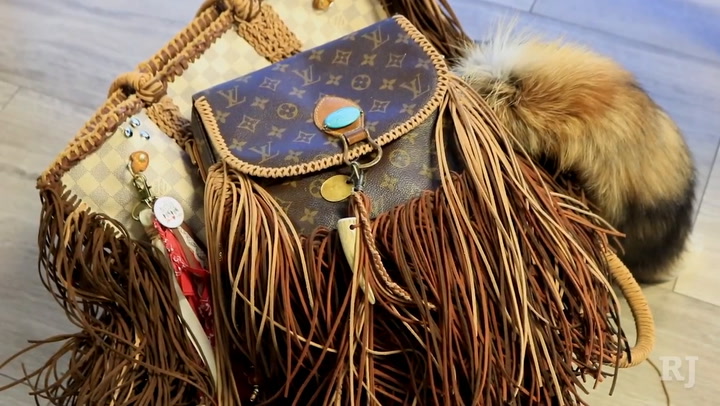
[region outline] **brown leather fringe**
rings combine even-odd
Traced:
[[[362,236],[358,272],[353,273],[345,258],[336,232],[320,228],[308,236],[296,236],[289,220],[271,196],[248,177],[220,163],[210,169],[205,199],[216,314],[218,352],[222,381],[218,388],[221,404],[238,404],[238,391],[233,382],[246,380],[232,366],[254,367],[260,383],[259,404],[328,405],[414,405],[585,404],[577,392],[587,377],[602,379],[607,373],[601,367],[615,361],[629,347],[619,326],[618,305],[609,282],[609,271],[603,252],[613,233],[565,188],[535,167],[527,155],[513,153],[513,139],[499,124],[484,101],[458,78],[452,78],[435,135],[443,186],[371,220],[360,221],[358,231]],[[359,194],[349,210],[358,219],[365,219],[372,203]],[[458,154],[466,164],[463,174],[450,173],[446,153]],[[373,292],[377,302],[372,306],[360,286],[361,278]]]
[[[173,284],[174,273],[149,244],[134,241],[122,232],[122,226],[106,216],[92,213],[67,192],[63,193],[60,183],[43,186],[41,191],[42,213],[39,230],[40,274],[43,283],[66,312],[69,320],[80,329],[79,333],[58,336],[37,342],[5,362],[3,366],[22,354],[43,344],[64,342],[61,347],[45,364],[19,381],[4,387],[0,391],[24,381],[34,388],[34,395],[55,405],[198,405],[199,397],[204,396],[209,405],[214,394],[212,378],[186,334]],[[68,370],[61,370],[61,359],[69,359]]]
[[[404,16],[425,35],[435,48],[447,58],[452,59],[459,57],[464,45],[473,41],[464,31],[448,0],[383,0],[385,6],[391,14],[400,14]]]

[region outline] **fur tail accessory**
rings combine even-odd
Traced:
[[[470,44],[455,58],[453,71],[463,78],[486,100],[499,120],[514,136],[519,146],[547,171],[559,173],[582,187],[595,211],[624,235],[615,246],[620,252],[620,257],[639,281],[651,283],[669,280],[676,274],[675,267],[685,248],[692,227],[695,186],[695,165],[687,144],[678,127],[667,113],[651,99],[631,73],[612,60],[578,44],[557,40],[545,40],[527,31],[519,31],[512,22],[499,23],[486,42]]]

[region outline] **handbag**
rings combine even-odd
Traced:
[[[0,390],[23,382],[32,386],[39,401],[53,404],[176,405],[216,404],[215,355],[212,340],[213,313],[204,309],[211,300],[205,285],[208,275],[205,267],[206,231],[203,201],[203,177],[196,164],[197,149],[190,132],[191,96],[198,91],[268,65],[399,12],[405,14],[425,30],[436,46],[453,55],[454,45],[467,40],[446,0],[301,0],[205,0],[191,22],[154,55],[111,83],[107,98],[38,179],[37,186],[42,204],[39,231],[39,268],[41,280],[79,331],[42,340],[5,361],[4,365],[41,344],[63,343],[44,365]],[[174,222],[180,212],[183,225],[171,231],[158,225],[146,202],[165,202],[164,220]],[[136,157],[150,158],[140,173],[130,169]],[[238,385],[239,390],[251,398],[253,386]],[[69,359],[66,373],[59,373],[63,358]],[[234,365],[240,375],[244,366]]]
[[[206,185],[204,199],[208,256],[217,326],[218,398],[221,404],[236,404],[241,400],[232,383],[248,379],[255,387],[253,399],[263,404],[376,404],[431,405],[504,404],[543,405],[581,402],[578,382],[588,376],[601,380],[604,366],[626,367],[642,361],[652,346],[652,322],[638,286],[610,249],[607,241],[617,235],[596,218],[567,181],[552,178],[533,163],[494,116],[487,103],[451,70],[451,64],[418,27],[401,15],[396,15],[194,94],[191,124],[197,162]],[[619,282],[637,318],[639,341],[631,351],[617,317],[618,307],[611,282]],[[250,367],[253,374],[240,376],[233,367],[239,362]]]

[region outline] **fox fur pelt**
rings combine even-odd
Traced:
[[[577,179],[602,217],[626,236],[620,240],[622,247],[620,256],[639,282],[648,283],[665,281],[675,276],[675,264],[684,250],[692,226],[695,180],[695,169],[692,156],[678,127],[671,118],[641,87],[633,75],[611,59],[579,45],[558,40],[544,40],[535,35],[517,31],[514,24],[499,24],[488,40],[467,45],[453,69],[485,98],[507,128],[531,157],[555,170],[571,174]]]

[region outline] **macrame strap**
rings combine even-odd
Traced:
[[[121,75],[112,83],[108,92],[108,97],[118,90],[123,90],[127,95],[136,94],[144,102],[148,104],[154,103],[158,101],[166,94],[167,88],[160,78],[149,73],[132,72],[128,72]]]
[[[238,20],[238,33],[261,55],[273,64],[300,52],[302,45],[298,38],[283,21],[270,5],[266,4],[262,4],[260,8],[260,13],[258,17],[251,20]]]

